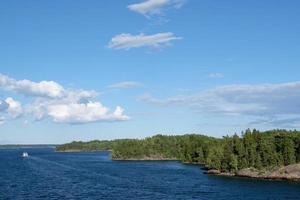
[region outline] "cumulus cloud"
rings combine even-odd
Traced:
[[[157,99],[148,94],[140,97],[139,100],[152,104],[163,106],[187,106],[193,110],[205,114],[230,115],[249,115],[259,117],[268,117],[292,115],[300,116],[300,82],[287,82],[289,83],[273,84],[247,85],[230,85],[218,87],[190,95],[184,95],[172,97],[165,99]]]
[[[173,33],[169,32],[165,32],[167,33],[159,33],[152,35],[146,35],[142,33],[138,35],[133,35],[126,33],[114,36],[111,40],[108,45],[109,48],[114,49],[123,49],[128,50],[132,48],[146,47],[155,48],[160,48],[164,46],[169,45],[171,41],[181,39],[181,37],[176,37]]]
[[[0,121],[0,125],[4,123],[7,117],[8,118],[14,119],[20,117],[23,113],[23,109],[21,103],[17,101],[10,97],[9,97],[4,100],[0,100],[0,114],[1,112]]]
[[[62,98],[59,99],[62,100],[66,100],[76,102],[86,102],[88,98],[89,99],[94,98],[99,94],[95,91],[93,90],[87,91],[89,90],[84,90],[78,89],[80,90],[67,90]]]
[[[38,98],[29,106],[28,111],[33,114],[36,120],[41,120],[47,118],[53,119],[52,121],[60,123],[79,124],[90,123],[94,122],[117,121],[123,121],[128,120],[131,118],[124,114],[124,109],[118,106],[116,107],[115,111],[110,112],[110,109],[104,106],[98,101],[93,101],[89,99],[75,99],[67,97],[62,99],[50,99]],[[114,113],[121,108],[123,112]]]
[[[185,2],[185,0],[147,0],[142,2],[128,5],[128,9],[141,14],[147,17],[154,15],[161,15],[166,8],[174,7],[172,8],[178,9],[182,7],[182,6]]]
[[[54,98],[56,97],[60,97],[63,95],[64,91],[63,87],[57,83],[53,81],[48,81],[34,82],[29,80],[23,79],[25,80],[16,80],[7,76],[0,74],[0,88],[11,91],[14,91],[27,95],[42,96]]]
[[[96,122],[115,121],[125,121],[130,119],[130,117],[124,114],[124,109],[118,105],[114,111],[110,111],[110,109],[104,106],[98,101],[93,101],[89,99],[76,99],[67,97],[63,99],[50,99],[38,98],[29,106],[28,111],[33,114],[36,120],[41,120],[47,118],[53,119],[52,121],[60,123],[79,124]]]
[[[17,101],[10,97],[9,97],[5,100],[8,105],[7,111],[10,116],[14,118],[20,117],[23,113],[23,109],[20,102]]]
[[[56,104],[48,106],[48,114],[55,122],[66,123],[76,124],[79,123],[87,123],[99,121],[120,121],[127,120],[130,118],[129,117],[123,114],[124,109],[118,106],[114,112],[110,113],[109,114],[109,109],[105,107],[99,102],[89,102],[85,104],[83,103],[60,104]]]
[[[138,82],[134,81],[123,81],[125,82],[120,82],[112,84],[108,86],[109,88],[120,89],[136,88],[142,86],[142,84]]]
[[[16,118],[21,116],[24,114],[33,115],[37,121],[47,118],[51,118],[54,122],[75,124],[76,123],[84,123],[108,121],[120,121],[129,120],[128,116],[124,114],[124,109],[118,106],[114,111],[110,111],[110,109],[102,105],[99,101],[93,100],[97,96],[97,92],[92,90],[68,89],[53,81],[47,81],[35,82],[28,80],[17,80],[0,74],[0,89],[14,92],[31,97],[32,101],[23,108],[20,102],[17,101],[10,97],[3,101],[0,100],[0,111],[7,113],[12,118]]]

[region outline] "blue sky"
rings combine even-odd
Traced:
[[[2,2],[0,8],[0,143],[60,143],[77,140],[128,138],[140,138],[159,133],[171,134],[198,133],[219,136],[241,131],[249,127],[263,129],[283,128],[294,129],[300,127],[300,54],[300,17],[299,12],[300,2],[295,0],[285,1],[281,0],[251,1],[184,0],[76,1],[67,0],[37,1],[30,0],[22,1],[11,0]]]

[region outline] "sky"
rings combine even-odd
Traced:
[[[279,128],[300,129],[300,27],[299,0],[267,0],[263,1],[213,0],[123,0],[105,1],[91,0],[87,1],[57,0],[40,1],[34,0],[3,0],[0,6],[0,144],[58,144],[78,140],[129,138],[142,138],[157,134],[175,134],[196,133],[219,137],[229,134],[238,133],[248,128],[264,130]]]

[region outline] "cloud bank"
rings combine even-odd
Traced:
[[[55,122],[63,123],[78,124],[94,122],[113,121],[120,121],[129,120],[128,116],[124,114],[124,110],[122,107],[118,106],[112,111],[108,108],[102,105],[101,102],[94,100],[97,95],[95,91],[91,90],[71,89],[67,89],[53,81],[46,81],[36,82],[28,80],[16,80],[7,76],[0,74],[0,89],[12,92],[30,97],[33,100],[23,108],[20,102],[17,101],[10,97],[6,98],[6,100],[0,100],[0,111],[2,115],[6,115],[12,118],[16,118],[25,115],[32,115],[36,120],[40,120],[48,118]]]
[[[140,97],[140,100],[150,104],[161,106],[178,106],[187,107],[198,113],[220,115],[245,115],[257,117],[262,117],[267,119],[274,118],[278,120],[288,117],[300,117],[300,82],[287,82],[289,83],[273,84],[247,85],[232,85],[222,86],[190,95],[181,95],[164,99],[155,98],[150,95],[144,95]],[[286,121],[281,121],[286,123]]]
[[[169,32],[165,32],[167,33],[159,33],[151,35],[146,35],[142,33],[138,35],[133,35],[126,33],[114,36],[111,40],[108,45],[109,48],[114,49],[122,49],[129,50],[133,48],[147,47],[154,48],[161,48],[165,46],[170,44],[171,41],[176,40],[183,39],[180,37],[176,37],[173,33]]]

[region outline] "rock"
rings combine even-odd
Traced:
[[[262,171],[252,168],[248,168],[240,170],[236,173],[236,176],[245,177],[255,178],[270,179],[276,179],[295,180],[300,180],[300,164],[292,164],[294,165],[290,165],[282,167],[278,167],[268,171],[266,170],[260,170]]]
[[[239,170],[235,173],[226,172],[222,172],[219,170],[214,169],[210,169],[205,172],[207,174],[217,175],[224,176],[233,176],[244,177],[253,178],[264,179],[281,180],[285,180],[300,181],[300,163],[296,164],[294,164],[286,166],[280,167],[276,167],[270,170],[260,170],[253,168],[247,168]]]
[[[212,169],[209,170],[208,171],[207,169],[206,174],[215,174],[213,175],[221,174],[220,170]]]
[[[282,167],[276,170],[274,170],[267,175],[267,178],[274,179],[281,179],[296,180],[300,180],[300,164],[292,164],[294,165],[290,165],[283,167]]]
[[[245,177],[251,177],[255,178],[259,176],[259,171],[253,168],[244,168],[246,169],[242,169],[236,172],[236,176]]]

